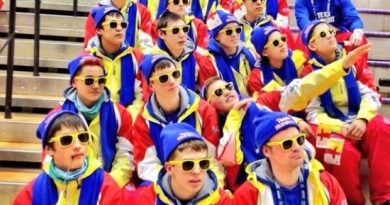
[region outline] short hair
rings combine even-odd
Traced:
[[[104,68],[104,65],[101,59],[97,57],[95,58],[84,58],[86,59],[82,61],[82,65],[80,65],[80,66],[75,75],[75,76],[79,75],[79,74],[82,70],[84,66],[88,65],[93,66],[100,66],[102,68],[104,75],[105,76],[106,76],[106,72]]]
[[[104,17],[99,24],[98,26],[97,24],[97,28],[103,28],[102,26],[103,22],[107,21],[106,20],[107,15],[108,16],[115,17],[122,17],[123,19],[123,15],[117,11],[111,11],[107,13]]]
[[[75,128],[77,129],[81,127],[85,130],[87,130],[87,128],[85,124],[81,118],[73,114],[65,113],[55,119],[50,128],[48,132],[47,142],[46,142],[50,148],[54,149],[53,143],[47,143],[49,142],[51,138],[55,137],[54,134],[55,133],[60,130],[63,126],[66,127],[71,128]]]
[[[218,76],[213,76],[215,77],[211,77],[207,79],[204,83],[202,91],[202,95],[200,95],[204,98],[203,99],[207,101],[208,99],[207,100],[210,85],[217,81],[225,81]]]
[[[167,27],[169,21],[173,21],[182,20],[184,23],[185,21],[185,19],[181,16],[175,13],[171,12],[167,10],[158,18],[157,23],[157,29],[159,30]],[[165,34],[165,31],[164,32]]]
[[[151,75],[155,72],[159,70],[163,70],[170,67],[172,64],[175,68],[176,66],[172,61],[165,59],[162,60],[158,61],[154,66],[152,69],[152,71],[150,75]]]
[[[206,142],[199,140],[188,140],[179,145],[172,153],[168,158],[168,161],[174,160],[176,156],[177,153],[182,152],[185,150],[191,150],[197,152],[208,151],[208,148]]]

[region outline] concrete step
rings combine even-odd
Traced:
[[[5,168],[1,167],[0,170],[0,193],[1,203],[4,204],[11,204],[19,190],[23,188],[24,184],[25,185],[36,177],[40,171],[40,169],[36,169],[14,168]]]
[[[53,108],[63,101],[62,97],[49,96],[39,95],[16,95],[16,94],[12,96],[12,106],[17,107],[41,108],[46,108],[50,109]],[[5,103],[5,94],[0,94],[0,105],[4,105]]]
[[[14,71],[13,86],[13,94],[26,95],[30,94],[31,95],[41,95],[54,96],[61,97],[65,88],[69,87],[69,75],[67,74],[47,73],[41,72],[39,76],[33,76],[33,72]],[[0,82],[7,82],[6,81],[6,70],[0,70]],[[0,86],[0,93],[5,93],[6,88],[5,83],[1,83]]]
[[[60,41],[44,40],[40,40],[40,67],[61,68],[67,68],[68,61],[78,55],[82,51],[83,43],[68,42]],[[33,66],[34,48],[34,41],[31,39],[15,39],[15,60],[14,64],[22,66]],[[0,64],[5,65],[7,64],[7,48],[0,55]],[[0,45],[4,44],[6,40],[4,39],[0,39]]]
[[[87,17],[77,17],[71,16],[57,15],[41,14],[41,22],[40,35],[54,36],[73,37],[84,37],[84,25]],[[27,13],[17,12],[16,17],[16,33],[21,34],[34,34],[34,13]],[[0,12],[0,32],[8,33],[8,29],[9,13],[7,12]]]
[[[390,87],[383,86],[379,86],[379,78],[383,78],[389,76],[390,76],[390,68],[388,67],[374,67],[372,66],[370,67],[374,74],[376,86],[377,84],[379,88],[379,91],[382,93],[390,93]]]
[[[42,147],[41,143],[24,143],[4,142],[0,142],[0,161],[8,161],[29,162],[35,162],[39,163],[41,161],[41,157]]]
[[[73,11],[73,0],[41,0],[41,9],[50,10],[69,11]],[[89,12],[92,7],[93,6],[97,4],[98,0],[78,0],[78,11],[81,12]],[[35,8],[35,1],[33,0],[18,0],[17,3],[17,7],[22,8],[28,8],[30,9]],[[9,1],[5,1],[4,4],[3,9],[9,10]]]
[[[38,125],[43,119],[45,115],[43,114],[22,113],[16,112],[12,113],[12,119],[4,119],[4,112],[0,112],[0,138],[2,142],[26,143],[40,143],[40,140],[36,136],[36,130]]]

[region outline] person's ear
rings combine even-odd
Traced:
[[[268,49],[266,48],[264,49],[263,50],[261,53],[262,56],[264,56],[268,57],[269,56],[268,53]]]
[[[269,157],[271,152],[271,148],[266,146],[263,146],[262,150],[260,151],[262,151],[264,156],[267,158]]]
[[[167,172],[171,177],[173,173],[173,166],[167,162],[165,162],[164,165],[164,167]]]
[[[310,43],[309,43],[307,47],[308,47],[309,50],[315,52],[317,50],[316,45],[312,42]]]
[[[166,33],[160,29],[158,31],[158,37],[162,39],[163,40],[164,40]]]
[[[45,153],[50,156],[52,157],[54,154],[55,150],[50,146],[46,145],[45,148]]]
[[[97,28],[96,31],[97,34],[101,36],[104,31],[104,29],[102,28]]]

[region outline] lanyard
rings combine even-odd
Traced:
[[[312,7],[313,13],[315,17],[316,20],[320,20],[317,18],[317,12],[315,7],[314,0],[311,0]],[[329,14],[330,12],[330,0],[328,0],[327,3],[327,10],[326,10]]]
[[[302,172],[299,177],[299,184],[301,197],[300,204],[298,205],[305,205],[309,204],[307,202],[306,193],[305,184],[303,179]],[[283,198],[283,194],[280,186],[276,181],[274,178],[274,182],[276,189],[278,202],[277,205],[283,205],[285,204]]]

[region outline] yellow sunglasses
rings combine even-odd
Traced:
[[[191,160],[187,159],[183,160],[173,160],[168,162],[169,164],[174,165],[181,165],[182,170],[186,172],[194,171],[192,170],[195,168],[195,164],[198,164],[199,168],[203,171],[205,171],[209,169],[210,168],[211,160],[210,158],[203,158],[201,159],[197,159]]]
[[[302,146],[305,142],[305,134],[301,133],[297,135],[292,137],[289,139],[282,140],[278,141],[271,141],[266,144],[266,146],[276,146],[281,145],[282,149],[286,151],[290,150],[293,146],[294,142],[295,142],[300,146]]]
[[[87,131],[83,131],[81,132],[73,133],[69,133],[57,136],[54,137],[49,140],[49,143],[56,142],[54,141],[59,141],[61,146],[65,147],[69,146],[74,143],[74,139],[77,138],[81,144],[87,144],[89,141],[91,134]]]

